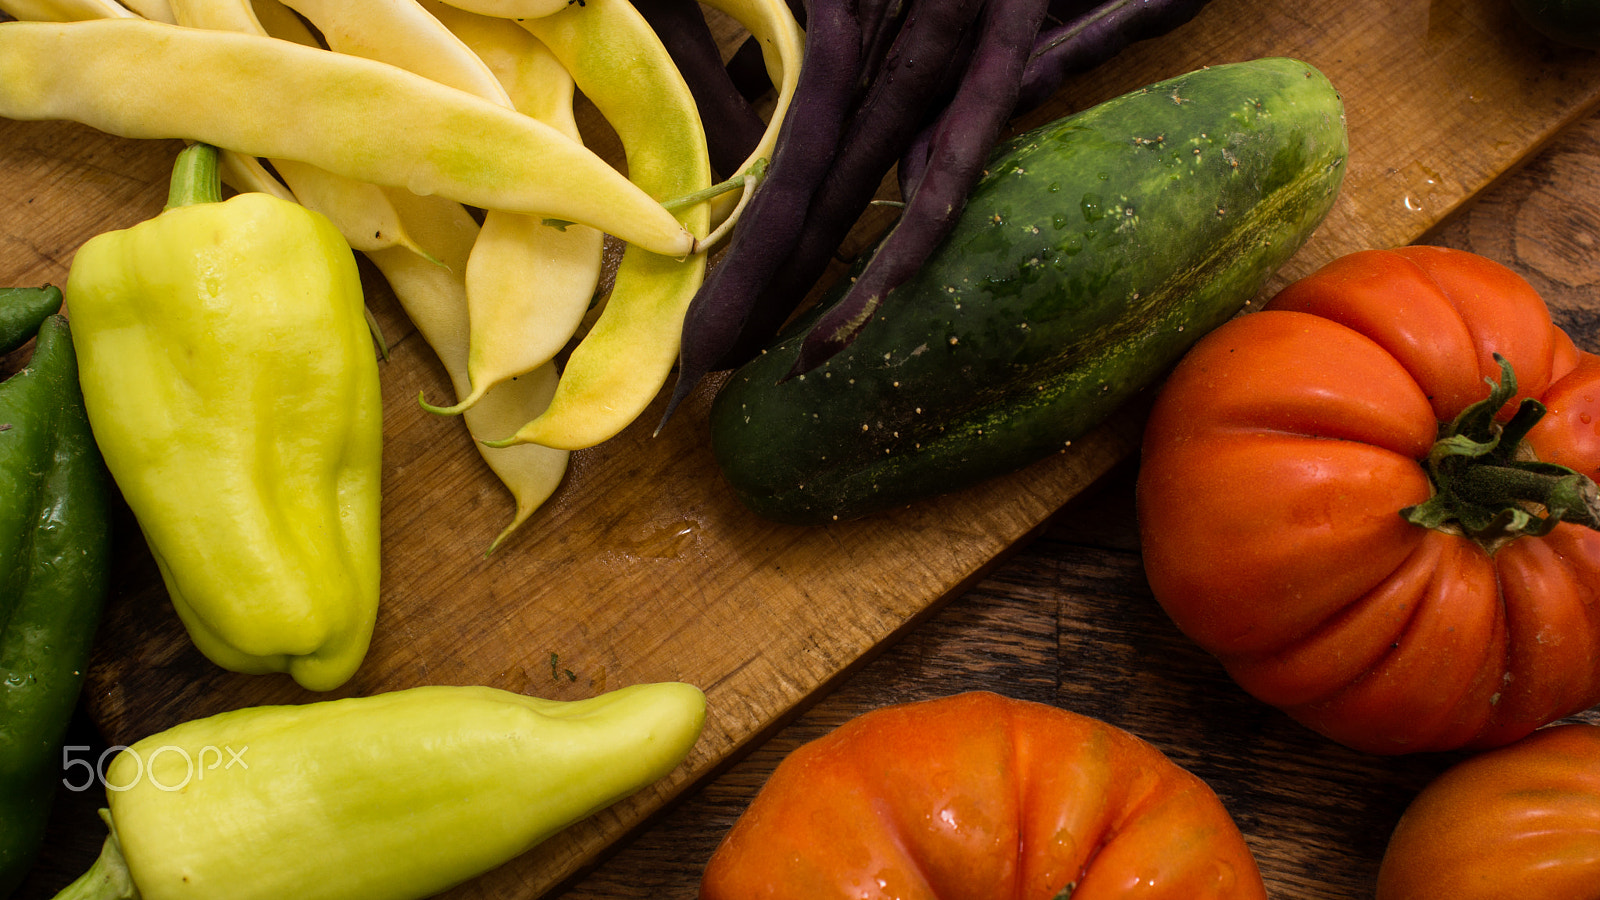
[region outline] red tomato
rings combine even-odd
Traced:
[[[1482,753],[1452,767],[1428,785],[1410,804],[1392,835],[1379,871],[1376,900],[1573,900],[1600,897],[1600,726],[1570,723],[1541,730],[1509,746]]]
[[[1134,736],[1096,720],[1037,703],[973,692],[875,710],[796,750],[783,761],[713,856],[701,881],[702,900],[875,900],[1050,900],[1070,894],[1072,900],[1265,898],[1256,864],[1229,815],[1207,785]]]
[[[1219,659],[1243,689],[1329,737],[1364,752],[1394,753],[1501,745],[1600,701],[1600,533],[1565,521],[1547,535],[1497,539],[1470,536],[1457,526],[1420,527],[1398,513],[1435,493],[1425,462],[1441,429],[1500,380],[1496,352],[1512,364],[1521,397],[1542,398],[1549,411],[1521,443],[1521,453],[1593,476],[1600,471],[1600,358],[1580,351],[1554,324],[1535,290],[1507,268],[1469,253],[1430,246],[1346,255],[1282,291],[1263,311],[1234,319],[1198,342],[1163,387],[1146,428],[1137,493],[1144,564],[1153,593],[1180,629]]]

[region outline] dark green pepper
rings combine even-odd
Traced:
[[[109,582],[111,484],[92,436],[82,402],[75,355],[66,318],[53,314],[38,326],[36,347],[27,367],[0,385],[0,899],[12,894],[38,851],[62,767],[62,742],[78,696]],[[0,295],[8,311],[10,298]]]
[[[35,335],[44,320],[61,309],[63,297],[60,290],[52,285],[39,288],[0,288],[0,354],[10,353],[20,347]]]

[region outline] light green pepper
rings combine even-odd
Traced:
[[[186,723],[140,741],[117,756],[105,773],[112,833],[97,864],[56,899],[231,900],[405,900],[427,897],[507,862],[570,824],[665,777],[687,756],[704,726],[704,695],[692,685],[669,682],[635,685],[576,702],[545,700],[487,687],[435,686],[303,705],[245,708]]]
[[[173,203],[155,219],[91,239],[75,255],[65,290],[86,405],[96,440],[153,553],[177,612],[200,651],[224,668],[249,673],[285,671],[310,690],[330,690],[350,678],[366,654],[378,602],[381,406],[376,359],[364,315],[361,285],[352,252],[327,219],[293,203],[251,192],[222,202],[186,202],[190,187],[207,201],[219,198],[214,149],[196,144],[181,155],[173,180]]]

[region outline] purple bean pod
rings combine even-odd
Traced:
[[[1084,14],[1042,31],[1035,42],[1028,64],[1024,72],[1014,115],[1032,110],[1049,98],[1069,76],[1089,70],[1109,60],[1130,44],[1165,34],[1190,21],[1210,0],[1106,0]]]
[[[777,270],[737,343],[718,366],[741,364],[769,340],[825,272],[831,258],[873,198],[882,181],[914,133],[947,101],[954,82],[951,75],[965,67],[961,51],[970,41],[983,0],[910,0],[903,25],[862,102],[853,111],[834,161],[811,201],[800,236]]]
[[[933,135],[928,164],[909,197],[904,212],[841,299],[821,317],[803,339],[797,360],[786,378],[811,370],[849,344],[876,312],[887,293],[910,277],[927,259],[952,228],[1015,106],[1025,65],[1047,9],[1047,0],[989,0],[985,7],[972,60],[953,99],[940,116]]]
[[[808,0],[805,49],[795,93],[781,127],[765,179],[752,196],[722,256],[688,306],[684,321],[676,383],[660,425],[735,343],[753,306],[784,256],[792,249],[804,224],[805,211],[834,158],[859,73],[861,30],[855,0]]]

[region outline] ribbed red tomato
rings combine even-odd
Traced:
[[[795,750],[781,763],[708,863],[701,885],[702,900],[1054,900],[1264,898],[1264,889],[1253,857],[1217,797],[1203,782],[1133,735],[1096,720],[1042,704],[972,692],[874,710]]]
[[[1592,476],[1600,469],[1600,359],[1575,347],[1528,283],[1505,267],[1469,252],[1422,246],[1346,255],[1285,289],[1263,311],[1236,318],[1199,341],[1165,384],[1148,421],[1137,488],[1143,558],[1152,591],[1180,629],[1220,659],[1242,688],[1337,741],[1368,752],[1394,753],[1502,745],[1600,700],[1600,535],[1578,521],[1595,516]],[[1502,356],[1514,375],[1517,400],[1540,399],[1548,411],[1518,439],[1538,410],[1490,399],[1490,384],[1503,384]],[[1568,511],[1549,533],[1539,499]]]
[[[1474,756],[1447,770],[1423,789],[1407,808],[1393,832],[1379,871],[1376,900],[1577,900],[1600,897],[1600,727],[1588,724],[1563,724],[1543,729],[1510,745]]]

